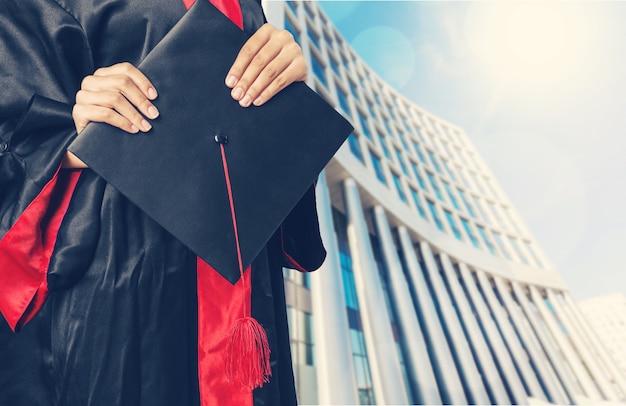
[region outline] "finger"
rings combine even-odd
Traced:
[[[275,28],[269,24],[264,24],[250,37],[242,47],[237,56],[226,77],[226,84],[229,88],[233,88],[239,81],[255,56],[265,45],[270,39],[270,35]]]
[[[143,114],[151,118],[156,118],[158,115],[158,110],[137,86],[133,80],[129,76],[123,75],[115,75],[99,76],[95,75],[85,77],[81,85],[81,89],[94,92],[107,91],[113,91],[118,92],[134,105],[138,107]]]
[[[90,105],[102,107],[115,110],[116,112],[124,117],[136,127],[144,132],[150,131],[151,127],[150,123],[143,117],[124,95],[117,91],[92,91],[82,90],[77,93],[76,99],[76,103],[80,105]],[[88,117],[90,121],[96,121],[89,117]]]
[[[237,83],[231,94],[234,99],[239,101],[242,106],[247,107],[274,78],[288,66],[290,61],[287,55],[281,52],[281,47],[275,43],[268,43],[265,47],[261,49],[253,59],[244,72],[241,78]]]
[[[270,87],[285,87],[287,78],[284,72],[289,66],[292,61],[290,58],[281,53],[277,56],[261,71],[247,90],[245,95],[238,101],[242,107],[247,107],[254,102],[256,106],[259,105],[262,99],[269,99],[269,95]]]
[[[132,122],[111,108],[93,105],[89,105],[75,104],[72,113],[76,125],[77,131],[80,133],[86,126],[90,122],[101,122],[106,123],[130,133],[137,133],[139,130]]]
[[[296,81],[306,80],[306,73],[303,77],[302,70],[302,66],[306,71],[306,65],[303,60],[296,60],[289,65],[273,80],[272,80],[254,100],[253,105],[259,106],[265,103],[290,84]]]
[[[153,100],[157,98],[158,94],[155,88],[147,77],[137,68],[133,65],[127,62],[123,62],[107,67],[100,68],[94,72],[94,76],[124,75],[129,77],[148,99]]]
[[[94,75],[85,77],[81,85],[81,89],[93,92],[115,92],[121,95],[133,105],[137,107],[145,116],[153,119],[159,116],[158,110],[137,86],[135,82],[128,75],[116,75],[98,76]]]

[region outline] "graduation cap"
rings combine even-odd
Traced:
[[[243,108],[231,96],[224,79],[248,35],[242,31],[208,1],[198,1],[138,66],[158,90],[160,96],[154,102],[161,114],[146,135],[134,135],[104,123],[90,123],[73,142],[68,149],[233,284],[240,278],[237,248],[239,244],[244,269],[250,264],[352,130],[350,124],[302,81],[293,83],[263,105]],[[232,187],[232,202],[226,190]],[[238,226],[233,233],[234,216]]]
[[[223,80],[248,36],[208,1],[197,2],[138,66],[157,88],[160,96],[154,103],[160,112],[147,135],[133,135],[107,124],[91,122],[67,148],[231,283],[235,284],[310,186],[352,130],[351,125],[320,97],[302,82],[293,83],[263,105],[243,108],[231,96]],[[267,336],[261,325],[248,314],[245,305],[243,317],[234,321],[225,354],[227,378],[249,389],[263,385],[271,374]]]

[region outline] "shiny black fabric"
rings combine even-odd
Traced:
[[[198,405],[197,358],[197,301],[195,283],[196,255],[89,169],[83,171],[62,224],[48,271],[49,297],[39,314],[16,335],[11,332],[4,320],[0,320],[0,405],[33,406],[141,406]],[[70,111],[82,78],[100,67],[126,61],[137,64],[186,12],[181,0],[132,1],[128,0],[3,0],[0,9],[0,146],[0,179],[0,239],[54,174],[75,132]],[[260,269],[253,286],[253,314],[268,327],[277,378],[253,394],[255,405],[295,404],[292,376],[287,335],[281,273],[280,242],[277,234],[252,265]],[[258,5],[252,0],[244,0],[244,23],[251,32],[264,21]],[[320,263],[324,252],[318,235],[305,237],[317,243],[303,262]],[[316,230],[317,218],[307,209],[307,215],[291,221]],[[309,194],[305,206],[315,208]]]

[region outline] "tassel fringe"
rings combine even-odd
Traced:
[[[263,386],[263,384],[268,382],[271,375],[270,354],[270,350],[266,333],[258,321],[251,317],[244,317],[235,321],[230,331],[226,356],[226,370],[227,378],[230,383],[238,384],[248,390]]]

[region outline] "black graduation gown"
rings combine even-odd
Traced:
[[[91,170],[58,170],[65,150],[76,134],[70,112],[82,79],[97,68],[127,61],[137,65],[186,11],[181,0],[132,1],[128,0],[4,0],[0,6],[0,245],[0,310],[5,317],[0,323],[0,405],[90,405],[201,405],[229,405],[268,405],[295,404],[281,267],[285,265],[307,272],[320,266],[325,254],[319,235],[313,187],[308,191],[252,265],[252,314],[266,329],[271,347],[272,379],[251,394],[223,381],[219,331],[220,322],[234,305],[228,300],[235,287],[213,276],[198,285],[197,269],[204,266],[195,255]],[[241,0],[245,30],[252,32],[263,23],[263,13],[255,0]]]

